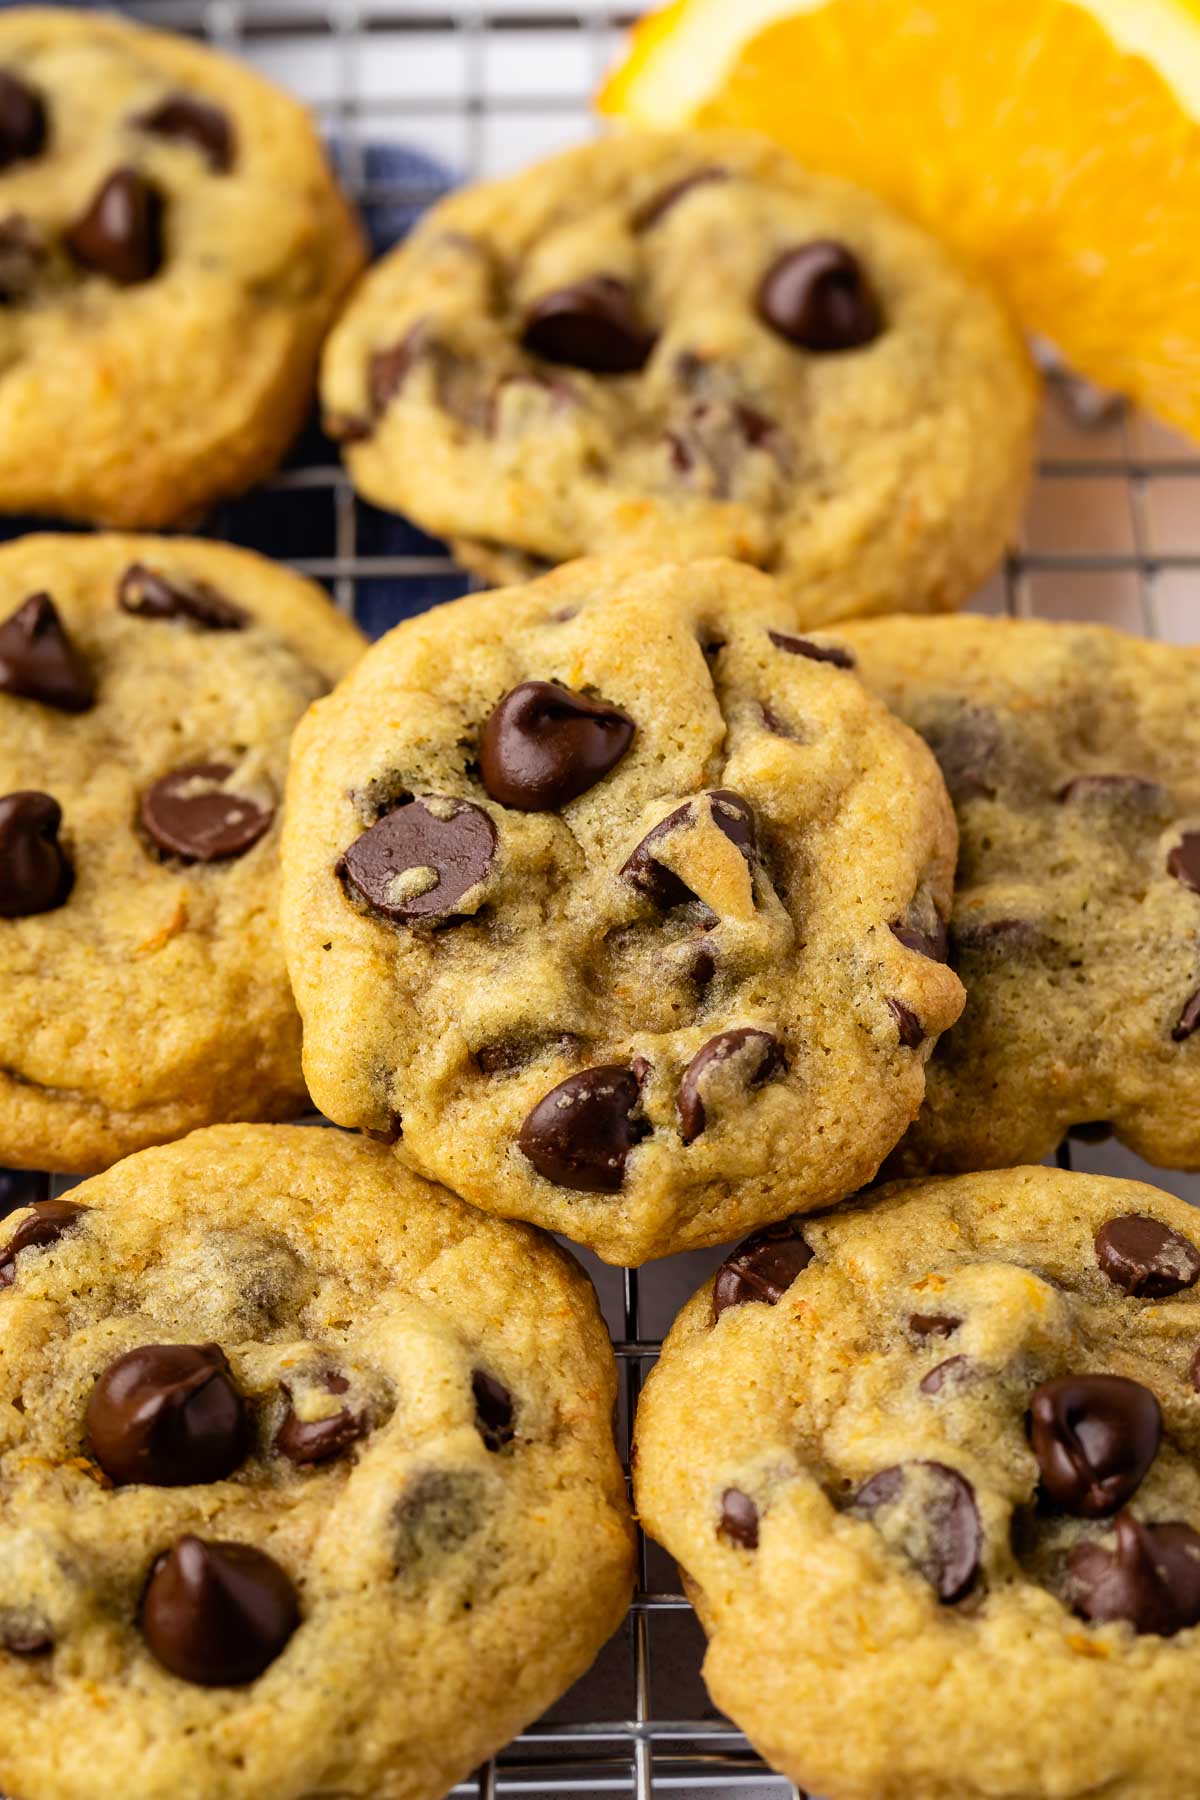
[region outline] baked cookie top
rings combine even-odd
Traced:
[[[925,737],[939,760],[958,813],[961,845],[950,940],[951,959],[969,991],[965,1012],[930,1064],[925,1108],[893,1164],[895,1172],[954,1171],[1042,1159],[1072,1126],[1108,1127],[1141,1156],[1168,1167],[1196,1167],[1200,1158],[1200,651],[1152,644],[1101,627],[968,618],[941,621],[895,620],[854,627],[836,640],[853,650],[863,680]]]
[[[835,1214],[795,1222],[742,1247],[680,1314],[642,1397],[636,1428],[636,1506],[647,1529],[681,1561],[710,1640],[704,1673],[713,1698],[792,1779],[833,1800],[1076,1800],[1103,1793],[1129,1800],[1171,1800],[1193,1789],[1200,1674],[1200,1298],[1200,1214],[1144,1185],[1034,1167],[887,1187]]]
[[[360,229],[332,177],[305,109],[251,71],[192,42],[80,8],[10,8],[0,12],[0,507],[128,526],[155,526],[194,515],[212,499],[249,484],[272,468],[308,411],[321,338],[365,254]]]
[[[1028,465],[1035,388],[1023,344],[991,295],[967,279],[938,246],[868,193],[805,170],[768,142],[742,133],[683,132],[611,136],[556,157],[510,179],[470,188],[443,201],[366,278],[328,342],[322,377],[323,406],[358,488],[373,501],[409,512],[492,578],[521,557],[552,563],[589,552],[644,551],[661,561],[726,554],[767,569],[785,583],[808,623],[853,613],[955,607],[987,576],[1016,521]]]
[[[136,1148],[224,1117],[292,1117],[307,1104],[299,1059],[299,1029],[277,933],[279,820],[291,733],[302,712],[358,657],[364,640],[316,586],[250,552],[182,538],[43,535],[0,547],[0,1162],[86,1173]]]
[[[464,599],[398,626],[307,720],[295,739],[285,835],[284,944],[305,1029],[305,1070],[315,1102],[336,1121],[393,1136],[399,1157],[485,1208],[560,1229],[608,1259],[636,1263],[842,1197],[869,1179],[919,1107],[931,1042],[958,1016],[962,989],[938,957],[956,847],[951,810],[932,757],[844,668],[793,630],[794,609],[770,579],[730,561],[638,569],[597,559],[568,566],[526,588]]]
[[[0,1273],[4,1355],[0,1379],[0,1687],[7,1724],[0,1759],[4,1791],[51,1800],[89,1800],[109,1789],[145,1800],[300,1800],[319,1793],[436,1800],[547,1705],[584,1669],[624,1613],[631,1584],[630,1522],[610,1425],[616,1385],[612,1351],[589,1283],[572,1259],[534,1231],[494,1221],[397,1167],[385,1149],[329,1131],[233,1125],[144,1153],[52,1202],[6,1221]]]

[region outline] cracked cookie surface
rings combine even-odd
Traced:
[[[393,1137],[397,1155],[483,1207],[559,1229],[611,1260],[633,1262],[729,1237],[788,1211],[826,1204],[868,1181],[919,1107],[930,1045],[961,1008],[960,984],[939,958],[955,848],[951,810],[931,756],[841,665],[794,631],[792,606],[769,578],[726,560],[639,570],[597,559],[569,566],[523,589],[465,599],[401,625],[298,731],[289,786],[283,915],[285,945],[305,1031],[305,1070],[314,1099],[334,1120]]]
[[[144,1153],[72,1191],[66,1219],[38,1207],[5,1221],[0,1281],[3,1340],[0,1445],[0,1688],[8,1727],[0,1751],[0,1784],[28,1800],[89,1800],[110,1788],[136,1800],[310,1800],[319,1793],[375,1800],[436,1800],[548,1705],[585,1668],[624,1613],[631,1585],[631,1525],[610,1422],[616,1387],[612,1350],[590,1284],[573,1260],[537,1232],[486,1217],[396,1166],[384,1148],[328,1130],[233,1125]]]
[[[830,1215],[797,1220],[743,1246],[680,1313],[642,1395],[636,1425],[636,1505],[646,1529],[680,1561],[709,1639],[704,1675],[714,1700],[792,1780],[833,1800],[1065,1800],[1105,1793],[1127,1800],[1171,1800],[1192,1790],[1197,1749],[1192,1702],[1200,1697],[1200,1213],[1151,1187],[1040,1167],[890,1185]]]
[[[359,491],[453,540],[462,560],[492,581],[518,581],[577,554],[631,552],[673,560],[727,554],[775,573],[809,622],[860,613],[956,607],[989,574],[1017,520],[1029,459],[1035,390],[1024,348],[993,298],[958,271],[942,249],[865,192],[808,171],[750,134],[624,134],[568,152],[511,179],[466,190],[435,206],[407,241],[369,273],[331,336],[323,362],[322,403]]]
[[[0,504],[6,512],[38,513],[133,527],[187,520],[216,498],[247,486],[272,469],[308,413],[321,340],[346,289],[365,259],[361,231],[326,164],[324,152],[303,107],[249,70],[190,41],[90,11],[17,7],[0,12]]]
[[[930,1062],[925,1107],[890,1167],[895,1174],[967,1170],[1043,1159],[1073,1126],[1102,1137],[1109,1130],[1154,1164],[1184,1168],[1200,1166],[1200,652],[1148,643],[1102,627],[964,618],[884,621],[850,627],[834,640],[852,649],[862,678],[927,740],[940,762],[960,820],[960,854],[949,940],[951,959],[967,989],[965,1013]]]
[[[318,587],[252,553],[196,540],[114,535],[27,537],[0,548],[0,1162],[84,1173],[138,1148],[229,1115],[287,1119],[306,1109],[298,1024],[278,937],[279,823],[291,731],[309,703],[333,684],[363,649],[363,639]]]

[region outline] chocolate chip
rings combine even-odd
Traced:
[[[1200,832],[1190,832],[1184,834],[1180,843],[1169,852],[1167,863],[1168,871],[1185,886],[1196,892],[1200,892]]]
[[[1099,803],[1128,805],[1140,811],[1154,811],[1163,806],[1168,797],[1160,783],[1133,775],[1107,773],[1078,776],[1068,781],[1057,790],[1056,799],[1063,804]]]
[[[526,316],[521,337],[524,349],[549,362],[577,367],[598,374],[627,374],[643,369],[656,340],[640,318],[627,284],[611,276],[598,275],[547,294],[535,303]]]
[[[472,1389],[477,1427],[486,1446],[491,1452],[499,1451],[514,1438],[514,1408],[511,1393],[500,1381],[484,1370],[476,1368],[472,1374]]]
[[[0,1287],[12,1286],[16,1273],[15,1264],[17,1256],[28,1247],[46,1248],[55,1244],[76,1225],[89,1209],[83,1205],[65,1200],[46,1200],[33,1203],[29,1216],[23,1220],[0,1253]]]
[[[248,1413],[223,1351],[214,1342],[202,1345],[148,1344],[120,1356],[102,1372],[89,1396],[85,1428],[93,1457],[116,1485],[144,1484],[163,1487],[189,1486],[224,1480],[243,1463],[249,1447]]]
[[[972,1485],[956,1471],[937,1461],[912,1461],[882,1470],[860,1487],[852,1504],[852,1511],[875,1522],[887,1540],[910,1560],[933,1588],[942,1604],[950,1604],[964,1597],[978,1577],[983,1534]]]
[[[55,1649],[55,1637],[46,1623],[35,1618],[19,1617],[5,1618],[0,1625],[0,1644],[8,1653],[22,1657],[38,1657],[50,1654]]]
[[[1125,1511],[1114,1522],[1116,1545],[1111,1549],[1098,1542],[1077,1543],[1068,1557],[1068,1585],[1074,1609],[1087,1621],[1098,1624],[1121,1621],[1131,1624],[1136,1632],[1166,1637],[1200,1623],[1200,1535],[1183,1523],[1143,1525]]]
[[[713,1293],[713,1323],[729,1307],[750,1303],[777,1304],[798,1276],[812,1262],[814,1254],[794,1220],[785,1220],[750,1236],[722,1263],[715,1278]]]
[[[842,244],[822,239],[785,252],[766,273],[757,294],[758,311],[766,323],[784,338],[808,350],[821,353],[844,351],[862,346],[877,338],[884,327],[879,303],[857,258]]]
[[[76,223],[65,234],[65,242],[77,263],[122,285],[137,285],[155,276],[163,262],[163,199],[158,189],[134,169],[121,167],[106,179]]]
[[[44,150],[47,136],[47,117],[45,105],[40,95],[24,81],[11,73],[0,70],[0,171],[15,162],[34,158]]]
[[[222,763],[186,764],[161,777],[143,796],[140,819],[145,830],[160,851],[190,861],[209,862],[242,856],[265,834],[273,821],[275,809],[242,795],[227,791],[223,785],[234,772],[232,766]]]
[[[941,1392],[944,1386],[948,1383],[952,1385],[969,1375],[972,1367],[970,1359],[964,1355],[956,1355],[936,1365],[919,1383],[920,1391],[928,1395],[935,1395]]]
[[[775,647],[789,654],[802,656],[815,661],[825,662],[842,669],[850,670],[856,668],[856,658],[848,649],[834,645],[820,645],[808,639],[773,631],[768,632],[770,640]]]
[[[947,959],[948,941],[946,926],[938,918],[932,928],[905,920],[892,921],[889,928],[898,941],[905,947],[931,960],[944,963]]]
[[[754,815],[749,803],[732,790],[720,789],[703,794],[675,809],[655,826],[634,849],[620,870],[621,878],[630,883],[662,910],[694,900],[696,896],[679,876],[655,858],[653,847],[675,830],[695,824],[700,806],[707,800],[712,822],[742,853],[752,867],[756,849],[756,828]]]
[[[1117,1375],[1067,1375],[1042,1383],[1033,1394],[1030,1407],[1030,1443],[1040,1470],[1043,1492],[1056,1507],[1076,1517],[1097,1518],[1116,1512],[1132,1497],[1150,1469],[1158,1450],[1162,1429],[1161,1409],[1154,1393],[1137,1382]]]
[[[634,234],[641,234],[656,225],[684,198],[700,186],[724,181],[730,179],[730,171],[717,165],[700,168],[655,193],[634,211],[631,218],[631,226]]]
[[[283,1389],[289,1400],[288,1410],[275,1438],[275,1450],[299,1466],[322,1464],[336,1459],[367,1433],[368,1425],[365,1415],[350,1408],[343,1408],[331,1414],[311,1420],[301,1420],[293,1409],[291,1389],[285,1385]],[[336,1394],[348,1392],[349,1384],[345,1377],[331,1372],[324,1375],[323,1384],[327,1391]]]
[[[483,1523],[483,1496],[479,1477],[473,1470],[425,1469],[410,1479],[393,1510],[396,1570],[412,1571],[430,1558],[457,1552],[479,1532]]]
[[[1200,1275],[1200,1253],[1188,1239],[1147,1215],[1131,1214],[1109,1220],[1096,1232],[1095,1247],[1100,1267],[1107,1277],[1127,1294],[1141,1298],[1163,1298],[1191,1287]]]
[[[0,918],[26,917],[56,909],[67,901],[74,882],[74,870],[58,838],[62,817],[61,807],[51,796],[35,791],[21,791],[0,798]]]
[[[433,796],[426,801],[410,798],[388,812],[349,847],[336,867],[339,875],[375,911],[388,920],[401,924],[454,917],[458,902],[488,876],[496,852],[497,834],[490,816],[470,802]]]
[[[29,299],[35,291],[47,261],[47,242],[37,227],[22,215],[14,214],[0,221],[0,305],[18,304]]]
[[[958,805],[978,797],[995,798],[1006,751],[1005,732],[997,715],[992,709],[955,700],[946,700],[934,716],[922,722],[920,729],[938,763],[950,795]]]
[[[739,1489],[732,1487],[725,1490],[722,1496],[721,1519],[718,1528],[718,1536],[732,1544],[748,1550],[756,1550],[759,1543],[759,1511],[752,1498]]]
[[[924,1041],[925,1033],[920,1021],[916,1014],[902,1002],[888,996],[886,1003],[897,1024],[899,1044],[904,1048],[916,1048]]]
[[[381,415],[400,392],[427,345],[429,332],[424,320],[418,322],[395,344],[372,353],[367,363],[367,388],[371,406],[376,416]]]
[[[1200,989],[1197,989],[1185,1003],[1172,1032],[1173,1041],[1180,1042],[1187,1040],[1200,1028]]]
[[[699,992],[703,993],[711,983],[716,971],[716,959],[712,951],[701,945],[692,951],[687,964],[687,974]]]
[[[140,128],[152,134],[195,145],[215,172],[227,173],[234,161],[235,137],[229,117],[221,108],[185,94],[175,94],[134,121]]]
[[[950,929],[950,939],[956,960],[963,956],[1001,958],[1035,951],[1045,944],[1045,935],[1041,927],[1032,921],[1018,918],[1002,918],[989,920],[967,917],[953,920]]]
[[[90,709],[96,696],[91,673],[70,640],[54,602],[46,592],[31,595],[0,627],[0,690],[19,697],[35,700],[58,710],[75,713]]]
[[[908,1321],[908,1328],[919,1338],[937,1337],[947,1338],[960,1328],[963,1320],[953,1315],[912,1313]]]
[[[254,1681],[281,1653],[299,1623],[299,1606],[292,1582],[276,1560],[247,1544],[206,1540],[186,1534],[155,1562],[142,1602],[140,1625],[151,1653],[171,1674],[203,1686],[235,1686]]]
[[[596,701],[551,682],[527,681],[508,691],[492,710],[481,734],[479,753],[480,772],[486,791],[497,802],[524,811],[555,811],[592,788],[612,770],[628,750],[635,734],[634,720],[619,707]]]
[[[688,476],[698,469],[703,469],[711,493],[718,498],[729,498],[736,490],[738,476],[748,450],[765,451],[784,469],[791,461],[790,442],[774,421],[746,403],[720,396],[692,401],[683,417],[665,435],[672,467],[679,476]]]
[[[642,1082],[635,1071],[619,1063],[589,1068],[567,1078],[546,1094],[528,1114],[517,1137],[518,1147],[546,1180],[570,1189],[587,1192],[617,1192],[622,1186],[628,1154],[651,1130],[649,1123],[636,1115],[640,1103]]]
[[[782,1047],[774,1036],[760,1029],[743,1027],[722,1032],[705,1043],[688,1064],[679,1084],[677,1103],[682,1141],[688,1145],[705,1131],[710,1106],[722,1112],[753,1087],[761,1085],[787,1067]]]
[[[168,578],[140,563],[134,563],[123,572],[118,585],[118,603],[123,610],[136,616],[156,620],[184,619],[208,631],[231,631],[244,629],[251,616],[205,582]]]

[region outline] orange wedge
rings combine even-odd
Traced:
[[[843,174],[883,194],[993,275],[1029,328],[1050,338],[1074,367],[1200,437],[1200,0],[677,0],[636,27],[627,58],[601,91],[601,109],[642,125],[733,124],[764,130],[810,166]]]

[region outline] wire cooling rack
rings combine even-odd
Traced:
[[[524,0],[133,0],[122,9],[138,18],[205,37],[288,85],[312,106],[381,248],[455,180],[511,171],[594,130],[588,101],[636,8]],[[1173,642],[1200,642],[1200,456],[1182,440],[1061,372],[1047,356],[1048,396],[1039,472],[1020,548],[975,604],[980,610],[1026,616],[1091,618]],[[743,1800],[802,1800],[795,1788],[766,1769],[739,1732],[713,1710],[699,1676],[703,1639],[669,1558],[639,1537],[637,1593],[627,1621],[583,1683],[455,1794],[486,1800],[502,1796],[625,1795],[637,1800],[724,1794]],[[468,584],[439,544],[355,498],[330,444],[313,427],[280,474],[252,497],[223,507],[207,526],[212,534],[271,553],[329,586],[339,604],[372,633],[463,591]],[[625,1456],[639,1389],[674,1312],[720,1257],[715,1252],[678,1258],[642,1271],[615,1271],[588,1259],[613,1333],[621,1371],[620,1433]],[[1063,1165],[1145,1178],[1200,1203],[1200,1181],[1148,1168],[1118,1146],[1070,1143],[1058,1153]],[[40,1177],[0,1177],[0,1212],[26,1198]]]

